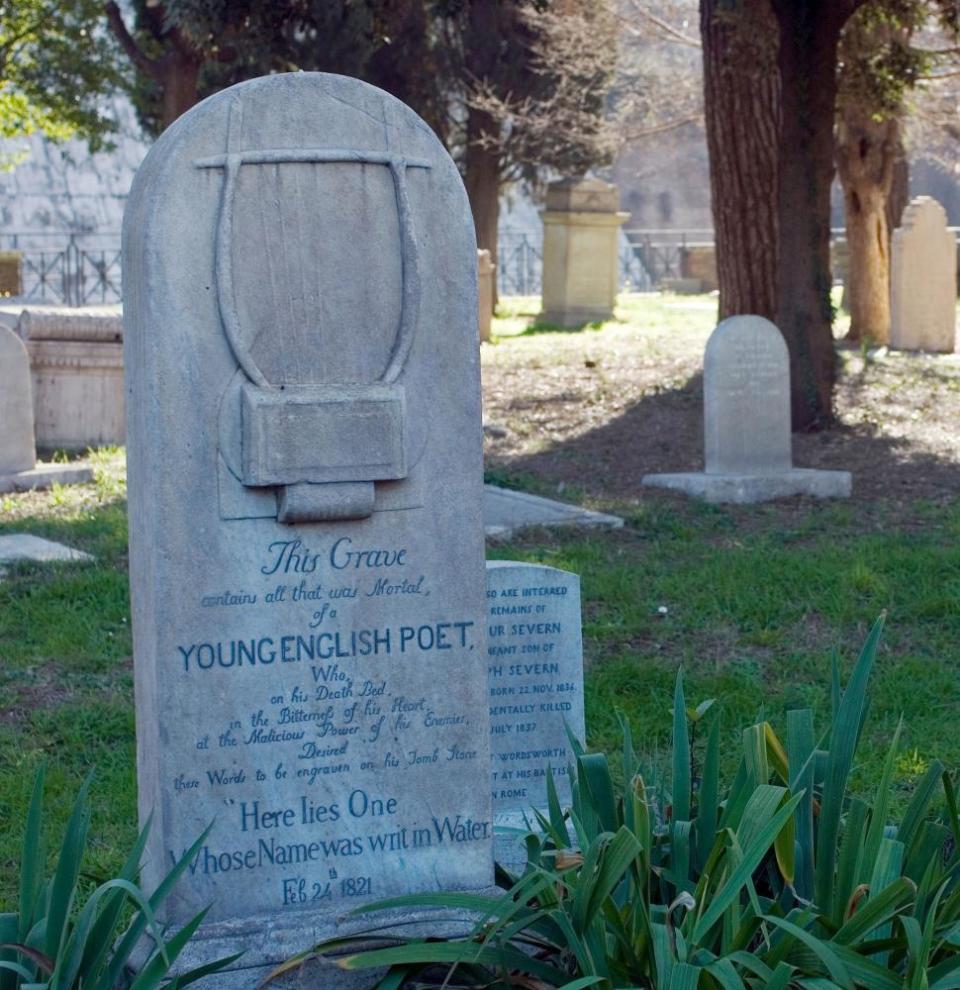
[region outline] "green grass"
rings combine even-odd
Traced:
[[[813,706],[823,727],[829,707],[831,659],[837,655],[844,677],[875,616],[886,608],[890,618],[872,686],[872,701],[855,781],[864,788],[876,782],[890,734],[902,712],[906,720],[903,752],[896,766],[900,806],[933,756],[960,765],[960,530],[960,504],[896,503],[799,503],[788,512],[777,506],[720,508],[654,495],[638,504],[612,505],[628,519],[624,530],[590,535],[535,532],[523,539],[491,548],[491,557],[538,561],[582,575],[588,735],[592,746],[614,749],[618,744],[615,710],[627,712],[639,746],[653,758],[667,744],[674,673],[683,664],[689,703],[716,696],[728,755],[734,752],[740,728],[762,713],[781,731],[788,708]],[[127,582],[125,491],[121,450],[94,454],[95,483],[46,495],[9,496],[0,500],[0,532],[29,531],[93,553],[97,563],[11,566],[0,586],[0,910],[12,902],[22,823],[36,766],[48,762],[48,806],[62,825],[81,779],[94,770],[93,872],[115,869],[137,832],[131,652]],[[713,318],[714,299],[661,298],[629,302],[620,315],[627,320],[668,321],[673,333],[703,333]],[[529,300],[507,301],[497,328],[497,349],[525,345],[520,336],[535,311]],[[491,479],[536,491],[542,483],[536,476],[496,473]],[[621,332],[613,321],[597,334]]]

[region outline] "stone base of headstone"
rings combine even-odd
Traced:
[[[712,503],[751,504],[799,495],[805,495],[817,498],[846,498],[851,495],[852,479],[850,472],[795,468],[787,471],[768,474],[709,474],[701,472],[645,475],[642,479],[642,485],[679,491]]]
[[[404,909],[367,914],[349,924],[316,925],[317,915],[297,919],[262,914],[232,921],[203,925],[183,949],[176,962],[173,972],[181,973],[235,954],[242,948],[244,954],[228,967],[196,982],[197,990],[258,990],[263,980],[286,961],[326,941],[376,929],[376,937],[327,956],[310,958],[270,981],[269,990],[370,990],[384,974],[385,970],[373,968],[349,971],[335,965],[337,956],[387,945],[382,939],[391,935],[413,938],[459,937],[470,934],[477,919],[464,913],[445,909]],[[143,939],[133,957],[134,970],[139,970],[154,944]],[[472,892],[478,895],[499,896],[504,892],[497,887]]]
[[[91,481],[93,477],[92,469],[68,464],[43,464],[29,470],[13,474],[0,474],[0,493],[6,493],[48,489],[55,485],[81,484]]]
[[[703,294],[706,290],[703,279],[692,277],[663,279],[659,284],[660,290],[680,295],[688,295]]]

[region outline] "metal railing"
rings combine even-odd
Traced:
[[[14,301],[28,303],[60,304],[74,306],[122,302],[122,283],[120,233],[72,234],[44,232],[0,233],[0,251],[16,251],[20,256],[21,291]]]

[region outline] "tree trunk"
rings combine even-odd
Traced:
[[[775,319],[777,256],[777,140],[780,111],[780,86],[776,60],[776,25],[767,0],[745,0],[739,13],[733,17],[725,0],[700,0],[700,27],[703,50],[705,114],[708,147],[719,288],[719,319],[738,314],[753,314]]]
[[[872,341],[881,345],[889,342],[890,322],[890,234],[887,215],[887,206],[896,164],[903,154],[899,122],[895,116],[877,119],[871,114],[854,107],[845,107],[841,113],[836,132],[836,160],[844,195],[848,252],[848,282],[846,296],[851,322],[848,338],[854,341]]]
[[[198,102],[198,90],[199,76],[204,60],[203,56],[194,51],[175,47],[159,61],[159,83],[162,94],[162,122],[164,130],[171,125],[175,120]]]
[[[779,223],[776,322],[786,340],[790,355],[792,420],[794,430],[822,429],[833,417],[832,394],[835,377],[835,357],[832,328],[830,257],[830,189],[834,172],[833,137],[837,86],[837,45],[842,25],[857,5],[856,0],[772,0],[779,25],[779,64],[781,84],[781,122],[778,146],[779,165],[778,198]]]
[[[901,156],[894,162],[891,186],[887,199],[886,208],[886,219],[891,240],[895,229],[900,226],[903,212],[909,201],[909,162],[905,150],[901,147]]]

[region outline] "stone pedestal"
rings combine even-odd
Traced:
[[[801,494],[817,497],[850,497],[852,481],[850,472],[801,469],[792,466],[789,361],[786,343],[775,325],[759,316],[736,316],[721,322],[708,340],[704,360],[704,429],[705,471],[701,473],[652,474],[641,479],[644,485],[678,490],[713,503],[753,503]]]
[[[571,327],[612,317],[619,284],[619,229],[630,214],[619,211],[619,192],[616,186],[594,179],[553,182],[547,189],[546,209],[542,214],[544,229],[543,254],[543,311],[540,318],[542,322]]]
[[[891,261],[891,348],[953,353],[956,339],[957,253],[955,236],[947,227],[947,218],[943,207],[931,197],[921,196],[913,199],[904,212],[901,225],[893,234]]]
[[[50,487],[54,483],[66,484],[87,481],[92,477],[91,469],[65,464],[37,465],[34,434],[34,424],[29,357],[22,341],[6,325],[0,325],[0,493]]]
[[[18,333],[26,342],[32,373],[37,444],[42,448],[79,450],[106,444],[122,444],[125,438],[122,333],[120,306],[73,309],[62,307],[41,307],[24,310],[18,321]]]
[[[489,250],[477,250],[478,270],[478,312],[479,334],[481,341],[490,341],[493,308],[493,285],[494,267]]]

